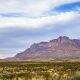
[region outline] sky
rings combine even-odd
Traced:
[[[71,38],[80,39],[80,0],[0,0],[0,59],[2,59],[7,57],[11,57],[23,51],[29,47],[30,47],[31,44],[36,43],[43,41],[47,41],[51,40],[60,36],[67,36]]]

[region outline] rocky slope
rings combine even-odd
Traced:
[[[31,48],[26,49],[24,52],[20,53],[19,53],[15,56],[12,58],[10,59],[17,60],[49,60],[60,59],[64,59],[79,58],[80,56],[80,40],[76,39],[69,39],[69,37],[64,36],[60,36],[59,38],[51,40],[52,41],[46,42],[34,43],[34,44],[29,47]]]

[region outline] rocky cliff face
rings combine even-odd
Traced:
[[[13,58],[13,59],[24,60],[52,60],[60,58],[75,58],[80,57],[80,40],[74,39],[69,39],[69,37],[63,36],[58,37],[60,38],[54,39],[48,42],[34,43],[34,44],[30,46],[31,47],[27,49],[23,52],[18,54],[14,57]]]

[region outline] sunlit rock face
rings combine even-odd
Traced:
[[[16,61],[16,59],[23,60],[50,60],[58,58],[62,59],[66,58],[70,59],[71,58],[77,58],[78,57],[79,59],[80,55],[80,40],[76,39],[70,39],[69,37],[63,36],[61,36],[56,39],[50,40],[49,42],[45,42],[35,43],[32,45],[31,46],[31,47],[27,49],[23,52],[18,54],[14,57],[11,59],[15,59]]]

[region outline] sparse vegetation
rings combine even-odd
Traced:
[[[30,62],[24,61],[20,61],[18,62],[0,62],[0,80],[80,80],[80,62]]]

